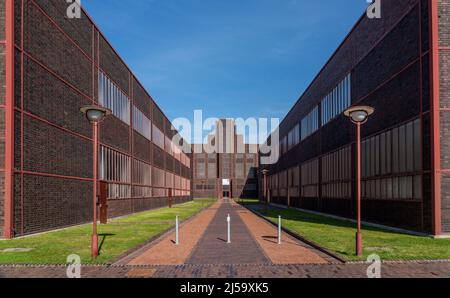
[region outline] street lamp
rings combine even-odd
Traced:
[[[362,256],[363,252],[362,236],[361,229],[361,135],[360,137],[361,126],[367,122],[369,117],[375,112],[374,108],[367,106],[356,106],[348,109],[343,113],[357,126],[357,138],[356,142],[357,152],[357,212],[357,222],[356,247],[356,252],[357,256]]]
[[[107,109],[98,106],[89,106],[81,107],[80,111],[85,114],[87,119],[93,126],[93,228],[91,248],[92,256],[95,259],[98,255],[98,245],[97,222],[97,201],[98,167],[98,124],[104,120],[106,116],[110,115],[111,111]]]

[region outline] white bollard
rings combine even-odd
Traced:
[[[231,218],[229,214],[228,215],[227,220],[228,232],[227,243],[230,244],[231,242]]]
[[[179,216],[176,216],[176,245],[179,245]]]
[[[281,245],[282,243],[282,232],[281,234],[282,228],[281,216],[279,216],[278,225],[278,244]]]

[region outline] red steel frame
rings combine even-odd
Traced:
[[[440,130],[440,68],[439,64],[440,60],[439,53],[439,29],[438,0],[429,0],[430,30],[430,43],[431,47],[430,62],[431,107],[431,139],[432,161],[432,193],[433,215],[433,231],[434,235],[439,235],[442,233],[441,196],[441,153]]]
[[[5,5],[6,11],[5,18],[6,40],[6,71],[5,76],[6,80],[5,121],[5,192],[4,217],[4,237],[8,239],[13,238],[13,184],[14,162],[14,0],[6,0]]]

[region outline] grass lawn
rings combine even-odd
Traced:
[[[180,205],[175,205],[172,209],[166,208],[148,211],[113,220],[109,225],[98,225],[100,249],[100,255],[94,262],[90,257],[90,247],[92,224],[68,228],[60,231],[51,232],[19,239],[0,241],[0,264],[65,264],[67,257],[72,254],[80,255],[83,264],[98,263],[105,263],[144,243],[154,236],[166,231],[174,226],[176,215],[180,216],[180,221],[192,216],[212,204],[214,200],[193,200],[195,201]],[[13,248],[33,249],[28,252],[2,252],[6,249]]]
[[[284,227],[312,241],[346,259],[351,261],[362,260],[366,260],[369,255],[374,254],[378,254],[382,260],[425,260],[450,259],[450,239],[434,239],[427,237],[413,236],[381,229],[364,226],[363,230],[364,258],[359,258],[355,256],[355,235],[356,231],[355,224],[349,222],[311,214],[291,209],[272,208],[266,213],[265,208],[260,205],[258,209],[261,213],[274,222],[278,222],[278,216],[282,215]],[[255,206],[259,203],[254,200],[245,200],[244,204],[250,207]]]

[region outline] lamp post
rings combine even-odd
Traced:
[[[356,106],[348,109],[343,113],[355,124],[357,128],[357,138],[356,142],[357,154],[357,175],[356,179],[357,187],[356,191],[357,193],[357,222],[356,245],[356,256],[362,256],[363,252],[362,236],[361,229],[361,137],[360,133],[361,129],[361,125],[365,124],[368,120],[369,116],[375,112],[374,108],[367,106]]]
[[[263,179],[263,186],[264,196],[266,204],[266,215],[268,211],[268,207],[269,201],[268,201],[267,182],[267,178],[269,171],[270,170],[265,169],[263,171],[262,169]]]
[[[98,245],[97,222],[97,198],[98,176],[98,124],[102,122],[105,118],[107,116],[111,114],[111,111],[98,106],[85,106],[80,109],[81,112],[86,115],[87,120],[93,125],[93,227],[91,249],[92,258],[96,258],[98,255]]]

